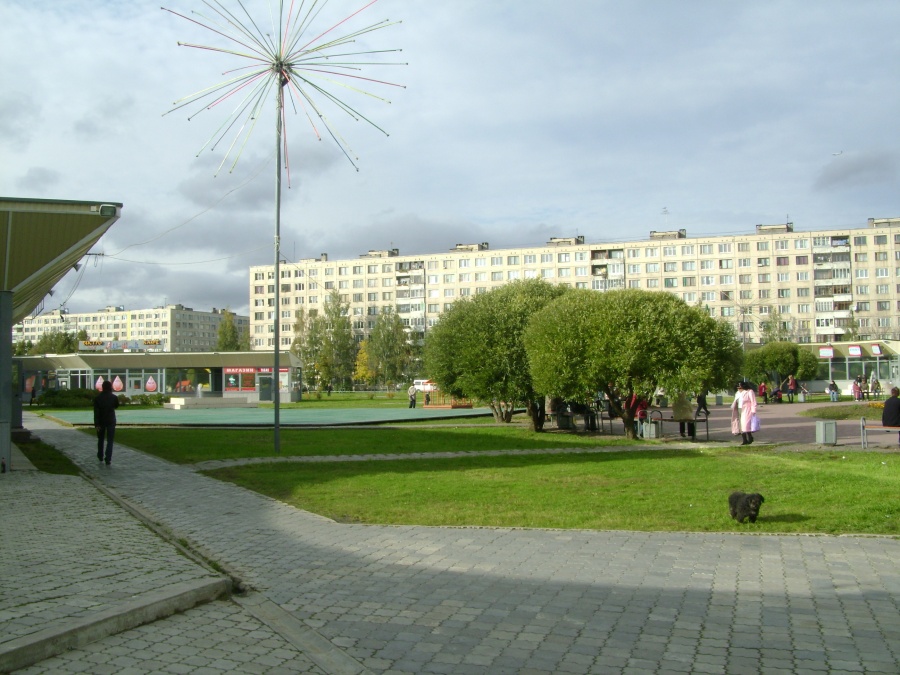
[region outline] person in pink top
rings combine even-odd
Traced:
[[[742,434],[742,446],[754,443],[753,432],[759,430],[759,423],[757,415],[757,400],[751,384],[747,382],[740,382],[732,406],[732,431],[733,435]]]

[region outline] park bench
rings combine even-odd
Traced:
[[[663,437],[663,423],[672,423],[677,424],[682,421],[689,422],[685,420],[677,420],[673,417],[663,417],[662,410],[655,409],[650,411],[648,421],[659,423],[659,437]],[[705,426],[706,440],[709,441],[709,415],[703,411],[698,411],[695,415],[693,422],[695,425],[695,429],[701,424]]]
[[[865,417],[862,417],[860,421],[861,443],[862,448],[864,449],[868,448],[868,431],[876,431],[900,433],[900,427],[894,426],[885,426],[875,423],[868,423]]]

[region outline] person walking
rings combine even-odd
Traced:
[[[759,430],[759,424],[757,416],[757,401],[751,384],[747,382],[740,382],[731,407],[732,411],[732,432],[735,435],[739,434],[743,437],[741,445],[746,445],[754,443],[753,432]]]
[[[763,399],[763,404],[768,404],[769,400],[768,391],[767,385],[765,381],[761,381],[758,387],[758,398]]]
[[[793,374],[788,376],[787,384],[787,388],[788,402],[793,403],[797,387],[797,383],[795,378]]]
[[[112,382],[104,381],[101,386],[101,391],[93,400],[94,416],[94,425],[98,439],[98,447],[97,456],[99,461],[104,461],[107,466],[111,464],[116,425],[117,421],[115,412],[119,405],[119,399],[112,391]],[[104,440],[106,445],[104,457]]]
[[[695,413],[695,417],[701,412],[699,411],[704,411],[707,417],[711,414],[707,406],[707,394],[706,389],[700,393],[697,394],[697,408]]]
[[[415,408],[416,404],[417,390],[414,384],[413,384],[408,388],[407,392],[409,399],[409,408]]]

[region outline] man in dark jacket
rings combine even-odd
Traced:
[[[104,438],[106,442],[105,464],[110,466],[116,425],[116,409],[119,405],[118,397],[112,392],[112,383],[104,380],[101,392],[96,396],[93,403],[94,409],[94,424],[98,439],[98,460],[104,461]]]
[[[891,390],[891,397],[885,401],[882,416],[882,424],[886,427],[900,427],[900,389],[894,386]],[[900,439],[900,433],[897,438]]]

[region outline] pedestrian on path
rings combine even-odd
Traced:
[[[757,415],[757,401],[751,384],[747,382],[740,382],[732,406],[732,431],[733,435],[742,434],[742,446],[754,443],[753,432],[759,430],[759,421]]]
[[[111,464],[116,424],[116,410],[120,404],[118,398],[112,391],[112,382],[104,381],[101,387],[101,391],[95,398],[93,402],[94,412],[94,426],[97,433],[98,441],[97,457],[107,465]],[[104,440],[106,444],[104,457]]]
[[[416,408],[417,389],[413,383],[408,389],[407,392],[409,399],[409,408]]]

